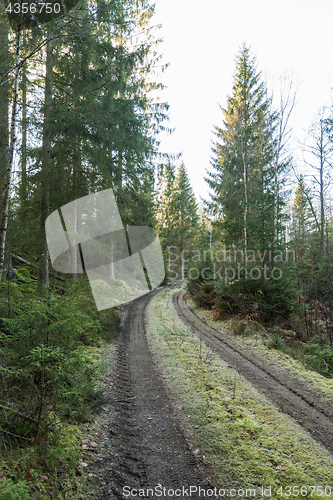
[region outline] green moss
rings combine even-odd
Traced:
[[[17,483],[15,483],[11,480],[3,477],[0,481],[0,498],[3,500],[29,500],[31,497],[31,492],[26,481],[20,481]]]

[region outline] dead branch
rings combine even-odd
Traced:
[[[1,405],[0,404],[0,409],[2,409],[6,411],[14,412],[16,415],[25,420],[29,421],[33,423],[38,424],[38,421],[32,417],[30,417],[20,412],[19,412],[13,408],[8,407]]]
[[[64,288],[58,285],[49,284],[49,286],[51,286],[55,288],[63,293],[67,292],[66,291]],[[35,276],[31,275],[30,278],[36,281],[38,281],[38,278]]]
[[[13,437],[19,439],[27,440],[32,442],[33,440],[33,438],[30,438],[22,436],[17,435],[12,433],[8,431],[6,431],[0,427],[0,433],[4,433],[5,434]]]

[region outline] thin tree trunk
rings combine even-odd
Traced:
[[[51,133],[50,129],[51,121],[52,90],[53,84],[53,41],[49,41],[47,45],[46,65],[45,86],[44,116],[43,127],[42,160],[41,177],[40,224],[40,249],[38,275],[39,284],[39,288],[43,289],[49,285],[48,251],[45,230],[45,221],[48,216],[49,206],[50,165],[50,149]]]
[[[244,244],[245,260],[246,265],[247,263],[247,251],[248,243],[247,226],[248,204],[248,198],[247,177],[247,170],[245,154],[243,152],[243,169],[244,191],[244,201],[245,203],[243,216],[244,224]]]
[[[74,216],[73,227],[76,232],[80,231],[82,222],[81,218],[81,214],[78,213],[77,204],[77,198],[79,197],[78,190],[78,177],[79,171],[81,167],[81,149],[80,138],[78,134],[75,134],[75,142],[74,146],[75,150],[73,168],[73,180],[74,202]],[[79,256],[78,255],[79,250],[77,245],[71,248],[71,257],[73,264],[73,269],[77,270]],[[78,282],[77,281],[77,272],[74,272],[72,278],[74,283]],[[73,109],[76,109],[75,104]]]
[[[264,277],[264,272],[266,257],[266,251],[265,246],[266,242],[265,233],[265,187],[264,170],[263,159],[262,159],[261,163],[261,167],[262,173],[261,171],[262,179],[261,185],[262,197],[262,261],[263,275]]]
[[[81,170],[81,139],[79,134],[75,131],[74,138],[73,172],[73,187],[75,204],[74,215],[74,229],[77,233],[81,228],[81,214],[78,214],[77,205],[76,201],[79,196],[78,183],[78,177]],[[79,112],[80,105],[79,94],[79,80],[81,71],[80,70],[80,55],[77,44],[74,49],[75,57],[75,62],[76,72],[74,80],[73,94],[74,112],[75,120]],[[73,269],[77,270],[79,256],[78,255],[79,250],[76,244],[72,249]],[[72,279],[75,284],[77,281],[77,272],[74,272]]]
[[[22,69],[22,132],[21,155],[21,179],[19,193],[20,191],[20,200],[22,209],[25,209],[27,206],[27,168],[26,170],[27,162],[27,84],[26,65]],[[22,221],[24,221],[26,217],[26,213],[24,210],[22,213]]]
[[[324,136],[323,123],[320,119],[320,141],[319,146],[320,152],[319,150],[320,156],[320,201],[321,219],[320,217],[321,232],[320,236],[321,240],[321,244],[323,252],[325,252],[325,216],[324,193],[324,165],[325,161],[324,154]]]
[[[9,136],[9,114],[8,110],[9,106],[9,87],[8,82],[4,82],[0,87],[0,195],[3,192],[5,183],[4,181],[7,168],[8,158]],[[9,63],[8,29],[7,23],[3,20],[0,24],[0,52],[1,56],[0,63],[0,81],[2,81],[2,77],[8,69]],[[0,16],[4,16],[4,9],[5,7],[4,2],[0,1]],[[4,18],[0,17],[0,20]]]
[[[20,62],[21,34],[22,14],[18,25],[16,41],[15,64],[16,68],[14,76],[14,84],[13,99],[10,132],[10,138],[8,160],[5,177],[4,191],[3,192],[1,202],[0,242],[0,281],[4,270],[4,259],[5,253],[6,237],[8,222],[9,198],[10,190],[12,179],[12,174],[14,159],[14,154],[16,138],[16,120],[18,97],[20,69],[21,69]]]
[[[278,228],[277,224],[278,218],[278,183],[277,168],[277,164],[275,164],[274,169],[274,219],[274,223],[273,221],[274,229],[274,246],[278,245],[277,244],[278,238]]]

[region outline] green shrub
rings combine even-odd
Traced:
[[[90,290],[84,282],[68,286],[68,291],[62,295],[50,292],[41,298],[31,286],[31,280],[26,278],[21,282],[1,283],[0,290],[0,374],[2,381],[0,391],[0,404],[12,409],[6,413],[0,411],[0,425],[5,431],[28,437],[37,436],[50,411],[69,416],[78,420],[85,420],[97,406],[101,397],[100,393],[94,389],[96,379],[100,376],[100,364],[85,355],[86,346],[97,346],[113,337],[118,321],[118,311],[111,309],[98,314]],[[25,421],[17,416],[17,408],[24,414],[32,417],[32,421]]]
[[[0,481],[0,496],[1,500],[29,500],[31,497],[31,491],[28,487],[26,481],[19,481],[18,483],[14,483],[10,480],[6,478],[2,478]]]
[[[284,350],[285,346],[285,342],[284,338],[280,335],[276,333],[275,333],[270,336],[270,340],[266,343],[267,347],[271,349]]]
[[[314,369],[316,371],[325,376],[332,377],[333,375],[333,350],[329,345],[321,346],[318,344],[308,342],[302,345],[304,355],[304,359],[307,365]]]

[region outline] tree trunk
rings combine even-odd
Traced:
[[[248,198],[247,177],[247,168],[245,155],[243,152],[243,170],[244,192],[244,211],[243,215],[244,225],[244,246],[245,262],[247,265],[247,251],[248,243],[247,226],[248,204]]]
[[[74,224],[74,229],[76,232],[81,230],[82,220],[82,214],[78,213],[76,200],[80,197],[79,192],[79,174],[81,170],[82,155],[81,154],[81,138],[79,133],[75,132],[74,137],[73,173],[73,187],[75,204],[74,215],[75,219]],[[79,81],[80,77],[80,53],[76,44],[74,49],[75,55],[75,60],[76,72],[74,80],[73,96],[75,120],[80,112],[80,85]],[[72,249],[73,268],[77,269],[79,257],[79,249],[76,244]],[[77,271],[73,275],[73,282],[77,283]]]
[[[14,76],[14,82],[13,99],[10,132],[10,138],[7,167],[6,170],[4,188],[1,199],[1,211],[0,234],[0,281],[4,268],[4,259],[5,253],[6,237],[8,222],[9,198],[11,184],[16,136],[16,118],[18,98],[19,83],[19,79],[21,66],[19,65],[21,44],[21,31],[22,15],[17,30],[16,43],[15,64],[16,68]]]
[[[27,206],[27,168],[26,170],[27,162],[27,82],[26,65],[22,69],[22,81],[21,85],[22,91],[22,132],[21,155],[21,179],[19,192],[20,194],[20,198],[21,208],[24,210]],[[26,214],[25,210],[22,214],[22,222],[25,222]]]
[[[2,195],[4,188],[4,184],[5,173],[7,169],[8,157],[9,135],[9,115],[8,111],[9,105],[9,87],[8,82],[4,82],[0,87],[0,194]],[[5,4],[0,0],[0,52],[1,56],[0,65],[0,81],[2,81],[3,76],[8,69],[9,63],[8,31],[8,27],[4,18],[3,20]]]
[[[320,223],[321,231],[320,235],[322,251],[325,252],[325,215],[324,192],[324,170],[325,166],[324,143],[324,132],[323,128],[324,126],[322,120],[320,120],[320,141],[319,145],[320,161],[320,182],[319,180],[320,186]]]
[[[45,84],[44,118],[43,125],[42,161],[41,176],[40,223],[40,249],[38,275],[39,287],[43,291],[49,284],[48,251],[45,230],[45,222],[48,216],[49,206],[50,165],[51,137],[51,129],[50,131],[51,119],[52,91],[53,83],[53,41],[49,41],[47,45],[46,65]]]

